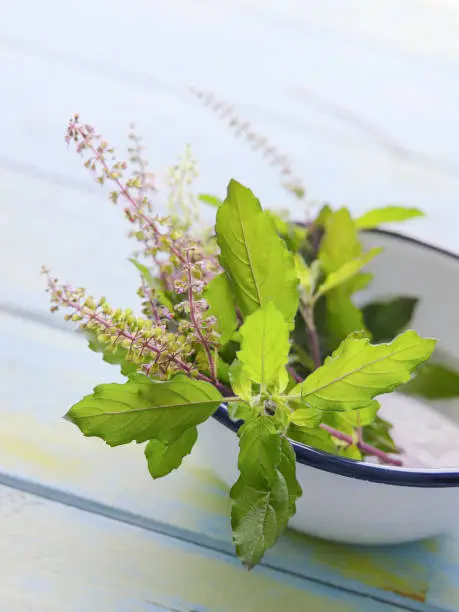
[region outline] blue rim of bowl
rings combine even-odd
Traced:
[[[291,441],[296,455],[297,462],[306,466],[350,478],[390,485],[412,487],[438,488],[459,486],[459,468],[427,469],[408,468],[387,466],[366,463],[336,456],[293,441]],[[387,230],[374,229],[364,232],[383,235],[412,244],[429,251],[446,256],[459,263],[459,256],[446,250],[424,242],[418,239]],[[224,404],[217,409],[213,416],[218,422],[234,432],[242,425],[242,421],[234,422],[230,418]]]

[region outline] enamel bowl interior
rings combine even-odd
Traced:
[[[455,525],[459,507],[459,465],[446,468],[398,468],[352,461],[336,457],[299,444],[295,444],[298,478],[304,493],[297,503],[297,512],[290,522],[291,527],[316,536],[342,542],[368,544],[391,544],[415,540],[445,532]],[[459,257],[391,232],[371,231],[362,235],[365,248],[380,246],[385,248],[368,269],[376,275],[372,284],[359,298],[362,302],[402,295],[417,297],[419,301],[411,327],[424,336],[437,338],[442,356],[446,356],[452,365],[459,364]],[[200,432],[200,446],[208,463],[227,484],[231,485],[237,479],[237,440],[234,425],[229,419],[225,409],[221,407],[210,422],[205,423]],[[438,402],[435,407],[459,425],[459,401]]]

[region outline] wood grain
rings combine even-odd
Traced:
[[[305,180],[310,198],[348,204],[357,212],[392,201],[418,206],[429,212],[429,221],[413,221],[404,231],[457,251],[458,130],[457,79],[459,10],[457,0],[389,0],[374,7],[361,0],[306,3],[246,0],[216,3],[201,0],[131,0],[128,11],[123,2],[77,0],[67,2],[18,0],[0,6],[0,108],[3,118],[0,145],[0,241],[3,256],[0,263],[0,482],[81,508],[67,512],[59,538],[79,551],[80,561],[73,568],[69,550],[60,549],[64,573],[42,551],[59,544],[51,529],[63,507],[42,502],[40,533],[33,534],[32,514],[21,510],[22,521],[6,522],[14,532],[0,530],[7,556],[0,576],[2,609],[9,610],[62,610],[64,600],[72,610],[217,610],[232,603],[233,587],[204,587],[214,565],[242,576],[226,554],[231,551],[226,488],[210,473],[198,451],[186,462],[186,469],[160,482],[150,481],[140,447],[108,449],[98,440],[84,440],[60,415],[98,382],[116,380],[115,371],[85,350],[80,338],[56,329],[57,319],[50,323],[38,269],[44,263],[63,278],[125,307],[133,305],[137,276],[126,260],[131,251],[121,213],[106,202],[104,194],[81,168],[80,160],[64,148],[63,135],[67,118],[77,110],[125,154],[128,121],[136,121],[150,151],[151,164],[162,180],[186,142],[191,142],[203,170],[196,189],[221,195],[231,175],[253,187],[265,205],[288,208],[294,217],[302,217],[305,211],[280,188],[277,173],[189,95],[188,86],[204,87],[237,106],[238,112],[291,156],[298,173]],[[412,610],[459,610],[459,531],[451,537],[404,547],[376,550],[340,546],[289,533],[266,558],[276,581],[307,577],[389,601]],[[114,535],[108,545],[97,539],[110,521],[83,513],[81,509],[132,524],[121,529],[138,534],[130,549],[129,570],[119,562]],[[158,594],[162,586],[145,573],[151,565],[165,581],[158,559],[175,539],[183,542],[165,566],[180,577],[168,578],[169,591],[154,604],[138,599],[146,583]],[[182,557],[200,569],[194,585],[181,587]],[[348,610],[332,599],[323,604],[302,594],[302,608]],[[114,567],[91,549],[92,540],[114,557]],[[241,579],[245,589],[265,588],[255,575]],[[357,597],[355,605],[371,611],[387,609]],[[47,577],[42,584],[34,582],[36,558]],[[168,543],[143,549],[139,543],[152,537]],[[170,600],[175,588],[186,599],[183,605]],[[125,591],[116,590],[125,572],[130,576]],[[256,594],[253,606],[275,606]],[[79,576],[85,576],[85,589],[79,588]]]
[[[316,612],[388,612],[403,609],[263,568],[248,574],[231,556],[203,549],[197,546],[127,525],[0,486],[0,515],[2,526],[0,533],[0,608],[9,612],[161,612],[166,610],[172,612],[260,612],[277,612],[284,602],[292,612],[308,610]]]

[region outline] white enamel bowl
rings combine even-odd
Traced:
[[[449,531],[459,520],[459,468],[435,469],[412,469],[381,466],[346,460],[294,442],[297,459],[297,474],[304,493],[297,503],[297,512],[290,522],[292,528],[326,539],[350,543],[373,544],[392,544],[415,540]],[[423,335],[438,338],[442,349],[455,360],[459,360],[459,257],[414,240],[389,232],[365,232],[363,239],[366,248],[381,246],[386,250],[375,259],[371,271],[376,274],[372,287],[365,294],[365,299],[386,298],[396,295],[412,295],[420,299],[411,327]],[[225,408],[221,407],[210,421],[200,427],[200,446],[216,473],[230,486],[237,478],[237,439],[234,423],[229,419]],[[459,403],[457,413],[459,422]]]

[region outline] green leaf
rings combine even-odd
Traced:
[[[288,356],[290,348],[288,327],[282,315],[276,308],[272,302],[268,303],[247,317],[240,329],[242,340],[241,349],[237,355],[247,374],[252,381],[261,385],[264,390],[278,378],[288,361]]]
[[[148,267],[133,258],[130,258],[129,261],[134,265],[146,282],[148,286],[154,290],[154,296],[160,304],[166,307],[171,311],[175,310],[172,302],[163,291],[158,288],[158,284]]]
[[[125,376],[135,373],[139,368],[140,364],[127,360],[128,350],[119,345],[113,345],[112,340],[108,343],[99,341],[96,334],[92,330],[84,329],[83,333],[88,341],[88,347],[93,351],[97,353],[101,353],[104,361],[112,365],[120,365],[121,373]]]
[[[294,343],[292,346],[293,351],[290,355],[290,363],[298,363],[305,367],[307,370],[312,371],[315,369],[314,361],[308,353],[300,346]],[[304,321],[302,321],[303,325],[304,328]]]
[[[331,356],[327,358],[322,366],[314,371],[307,379],[292,390],[291,395],[301,395],[301,399],[308,408],[316,408],[321,410],[342,411],[366,407],[376,395],[392,391],[398,386],[409,381],[415,368],[430,357],[435,347],[436,341],[431,339],[423,339],[415,332],[410,330],[403,333],[389,344],[371,345],[367,338],[363,338],[361,334],[354,334],[348,337]]]
[[[155,439],[149,441],[145,449],[145,455],[147,460],[149,472],[154,479],[162,477],[168,474],[172,471],[180,466],[184,457],[190,453],[198,437],[197,427],[191,427],[183,431],[180,436],[171,442]]]
[[[368,426],[374,421],[380,408],[379,401],[374,400],[367,406],[362,408],[341,413],[334,413],[334,416],[338,418],[343,422],[350,424],[353,428]],[[336,424],[336,428],[340,430],[341,425]]]
[[[358,411],[352,411],[340,412],[323,412],[323,423],[339,431],[352,437],[356,436],[356,425],[345,418],[348,414],[353,414]],[[341,442],[334,438],[333,439],[334,444],[341,444]]]
[[[215,348],[213,352],[214,354],[214,362],[216,363],[217,377],[219,381],[225,383],[223,384],[229,385],[230,383],[229,374],[229,370],[230,366],[221,358],[217,350]],[[207,365],[208,368],[208,362]]]
[[[410,219],[424,216],[424,213],[418,209],[398,206],[387,206],[385,207],[371,210],[360,217],[356,219],[356,225],[359,230],[373,228],[384,223],[401,222]]]
[[[198,200],[215,208],[219,208],[222,204],[222,200],[218,197],[206,194],[201,194],[199,195],[198,196]]]
[[[239,470],[244,472],[246,478],[253,476],[257,478],[261,475],[269,483],[274,477],[274,473],[280,461],[280,436],[275,422],[273,418],[266,416],[259,416],[247,422],[239,429],[238,434],[240,439],[238,464]],[[253,457],[256,457],[256,463],[252,462]]]
[[[319,409],[313,408],[304,408],[304,405],[298,403],[298,409],[289,414],[289,421],[300,427],[308,429],[312,428],[316,428],[321,422],[323,417],[323,411]],[[291,403],[293,408],[294,402]]]
[[[258,415],[257,411],[245,402],[232,402],[227,406],[229,416],[232,420],[236,422],[240,420],[247,421],[254,417]]]
[[[288,441],[281,438],[271,417],[261,416],[244,424],[239,430],[240,448],[238,463],[240,476],[231,490],[232,509],[231,518],[233,533],[233,538],[238,556],[246,567],[251,568],[259,562],[267,549],[273,545],[286,527],[289,519],[295,511],[295,503],[301,492],[295,476],[296,462]]]
[[[211,350],[211,353],[217,377],[219,381],[227,385],[229,384],[229,365],[221,357],[217,349],[215,348]],[[202,345],[195,345],[195,356],[194,365],[199,372],[208,376],[209,378],[211,375],[207,353]]]
[[[362,314],[360,310],[353,302],[351,296],[346,287],[340,286],[333,290],[326,296],[327,304],[326,329],[327,334],[330,345],[330,348],[334,348],[349,335],[353,333],[365,329]]]
[[[459,373],[442,364],[433,362],[424,364],[418,369],[413,379],[403,386],[400,391],[406,394],[419,396],[431,400],[451,399],[459,396]]]
[[[240,361],[236,360],[231,364],[229,371],[229,377],[232,389],[234,394],[247,401],[250,401],[252,394],[252,383],[250,378],[243,365]]]
[[[365,325],[372,335],[373,342],[387,342],[394,338],[409,325],[418,302],[417,298],[401,296],[385,301],[375,301],[364,306],[362,310]]]
[[[277,234],[271,220],[263,212],[259,202],[250,190],[232,179],[229,184],[227,197],[217,213],[216,227],[217,241],[221,250],[221,261],[232,283],[241,312],[245,317],[272,300],[291,328],[298,306],[298,285],[292,256],[281,239]]]
[[[301,255],[297,253],[294,258],[295,270],[300,284],[307,292],[311,293],[312,283],[312,276],[311,269],[306,263]]]
[[[208,316],[216,316],[218,323],[217,330],[221,335],[221,344],[224,345],[230,340],[237,326],[237,319],[235,307],[235,296],[229,280],[225,273],[222,273],[212,279],[205,288],[203,296],[209,305],[209,309],[206,314]]]
[[[337,454],[348,459],[351,459],[359,461],[362,460],[362,454],[356,444],[348,444],[344,442],[338,440]]]
[[[366,288],[373,279],[374,275],[370,273],[359,273],[354,277],[352,285],[352,293],[356,293]]]
[[[240,347],[240,341],[235,339],[235,336],[239,334],[236,331],[231,341],[226,344],[220,349],[219,354],[222,361],[226,362],[226,364],[232,364],[236,360],[237,356],[237,352]]]
[[[287,437],[297,442],[332,454],[336,454],[336,447],[328,432],[318,428],[312,429],[307,429],[297,426],[294,424],[290,424],[287,433]]]
[[[360,256],[362,252],[362,247],[359,241],[357,229],[347,208],[342,208],[328,215],[325,225],[325,233],[322,239],[319,252],[319,258],[322,264],[324,271],[328,274],[335,272],[344,264],[353,259]]]
[[[344,264],[361,256],[362,252],[362,246],[359,240],[357,228],[349,212],[345,207],[332,213],[328,213],[325,218],[325,233],[322,239],[319,251],[319,259],[327,276],[336,273]],[[357,275],[329,291],[326,297],[327,313],[327,331],[335,346],[352,332],[364,329],[364,325],[362,313],[352,302],[351,295],[361,289],[361,275]],[[368,275],[364,280],[368,282]]]
[[[114,446],[134,441],[139,442],[156,439],[171,443],[187,429],[203,422],[213,414],[223,400],[222,396],[213,386],[208,383],[191,379],[181,374],[166,382],[153,381],[145,375],[136,374],[123,384],[105,384],[97,386],[92,394],[85,397],[71,408],[65,417],[78,426],[84,435],[100,437],[109,445]]]
[[[386,453],[398,453],[400,452],[391,436],[391,432],[393,425],[378,415],[377,415],[373,423],[363,428],[363,438],[364,442]]]
[[[321,271],[321,264],[319,260],[316,260],[312,262],[311,266],[308,266],[300,254],[296,252],[294,259],[296,273],[301,287],[309,297],[314,291]]]
[[[149,287],[153,288],[155,285],[155,281],[148,267],[140,262],[133,258],[128,259],[136,268],[140,273],[147,283]]]
[[[274,226],[278,234],[283,237],[288,235],[291,229],[291,225],[287,219],[281,217],[281,215],[277,214],[271,210],[265,210],[264,215],[270,219]]]
[[[114,350],[111,351],[106,348],[103,352],[103,360],[108,363],[112,365],[119,365],[121,370],[122,375],[127,377],[134,373],[138,371],[140,364],[130,361],[126,358],[128,354],[128,350],[120,346],[116,346]]]
[[[288,385],[290,381],[290,377],[288,372],[285,367],[280,370],[278,375],[274,382],[269,385],[268,390],[273,393],[280,393],[284,392]]]
[[[281,446],[280,444],[281,456],[279,466],[279,470],[284,477],[286,482],[289,496],[289,513],[291,517],[296,513],[296,501],[302,494],[302,490],[296,478],[296,457],[292,446],[288,439],[281,435]]]
[[[291,501],[286,481],[281,472],[277,469],[274,476],[269,484],[263,481],[253,483],[245,481],[241,476],[231,490],[232,509],[231,518],[233,537],[237,555],[246,568],[251,569],[260,562],[266,550],[273,546],[286,527],[290,517]]]
[[[331,216],[333,212],[331,208],[328,204],[325,204],[321,209],[315,221],[315,224],[320,226],[325,227],[329,217]]]
[[[341,412],[328,412],[324,413],[324,423],[349,436],[353,439],[357,440],[357,428],[369,426],[375,421],[380,405],[375,399],[365,408]],[[335,445],[339,450],[339,455],[349,458],[360,460],[362,456],[361,452],[355,443],[351,445],[336,438],[332,438]]]
[[[307,229],[292,223],[287,219],[283,218],[279,215],[270,210],[266,210],[264,213],[272,222],[278,235],[284,240],[289,250],[293,253],[297,253],[300,248],[305,242],[307,235]]]
[[[356,274],[376,256],[384,249],[380,248],[373,248],[364,255],[350,260],[345,263],[335,272],[330,273],[323,284],[319,288],[316,294],[317,298],[321,296],[356,276]]]

